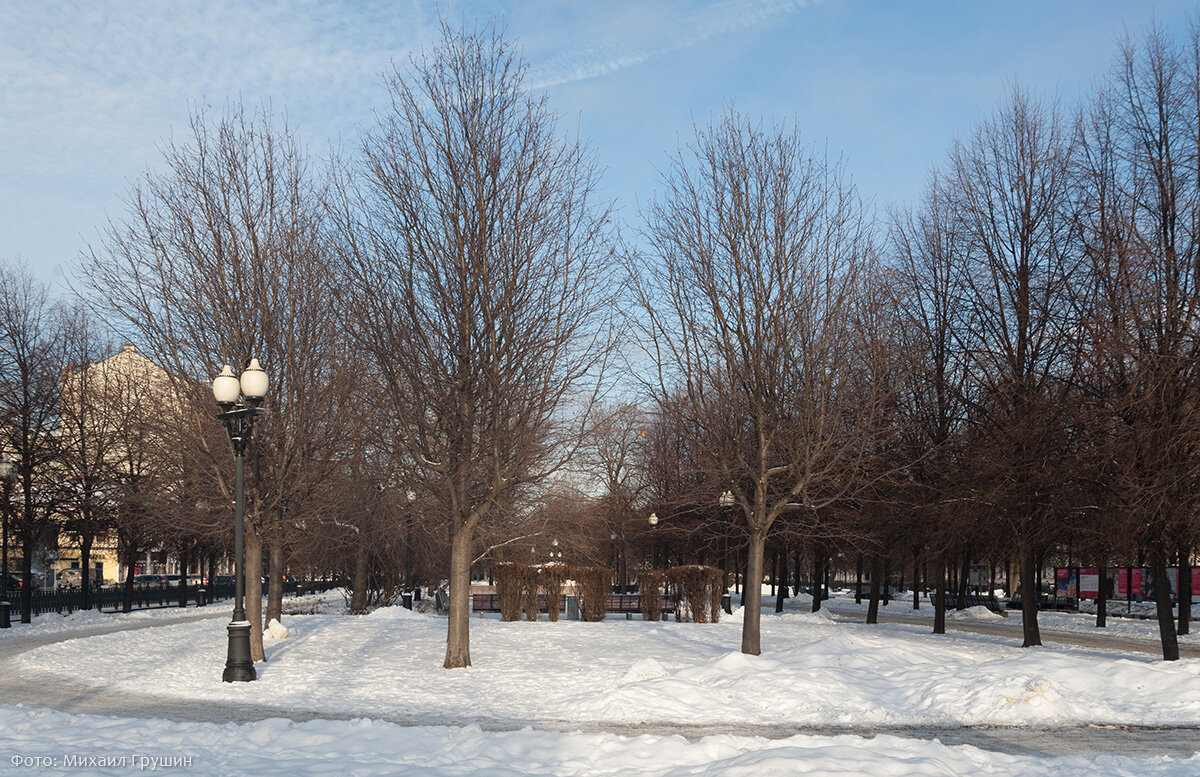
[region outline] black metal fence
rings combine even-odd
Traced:
[[[31,614],[38,615],[53,612],[60,614],[69,614],[80,609],[80,590],[76,588],[32,590],[31,598]],[[133,587],[132,609],[157,608],[179,606],[181,592],[179,585],[137,584]],[[100,611],[119,611],[123,609],[125,590],[123,585],[98,587],[92,590],[89,597],[92,609]],[[208,586],[189,585],[187,589],[188,604],[195,605],[199,603],[202,591],[207,603],[232,599],[234,595],[234,583],[217,583],[210,593]],[[337,580],[321,580],[299,581],[284,581],[283,587],[285,596],[325,592],[340,585]],[[20,592],[10,590],[9,595],[15,613],[20,611]],[[263,586],[263,594],[267,594],[267,586]]]

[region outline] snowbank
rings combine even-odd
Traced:
[[[1200,725],[1200,661],[1161,662],[1148,655],[1126,656],[1053,646],[1023,651],[1013,639],[975,635],[932,636],[917,626],[836,622],[825,613],[763,616],[762,656],[740,654],[740,623],[698,624],[615,620],[598,623],[471,620],[472,669],[443,671],[446,620],[393,607],[360,617],[313,615],[286,617],[287,639],[267,641],[268,662],[258,664],[259,681],[244,686],[219,683],[225,657],[225,624],[206,621],[77,639],[28,651],[15,660],[29,673],[51,673],[78,682],[177,699],[256,703],[281,710],[348,716],[387,716],[433,723],[474,720],[828,725],[1072,725],[1077,724]]]
[[[1010,755],[895,736],[796,736],[779,740],[721,735],[690,742],[679,736],[625,736],[525,730],[489,733],[471,725],[465,728],[405,727],[371,720],[294,722],[278,719],[240,725],[111,718],[0,706],[0,746],[6,766],[40,775],[98,773],[77,765],[84,758],[112,759],[104,773],[121,774],[154,770],[172,774],[239,775],[287,774],[308,777],[381,774],[428,777],[516,777],[521,774],[560,777],[680,777],[750,777],[760,775],[888,775],[894,777],[936,777],[984,773],[998,777],[1069,777],[1102,774],[1112,777],[1180,777],[1200,773],[1200,756],[1148,758]],[[33,759],[53,759],[54,766],[35,768]],[[30,768],[24,769],[13,758],[25,759]]]

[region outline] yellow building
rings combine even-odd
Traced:
[[[105,511],[112,509],[109,493],[128,480],[144,477],[155,464],[155,447],[161,437],[155,430],[172,408],[179,408],[168,372],[127,344],[109,358],[65,370],[62,389],[61,459],[59,469],[65,506],[62,513],[53,572],[62,585],[78,585],[81,562],[81,537],[92,536],[90,556],[93,582],[99,583],[117,582],[125,577],[118,559],[117,532],[101,528],[109,524]]]

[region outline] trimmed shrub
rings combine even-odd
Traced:
[[[658,570],[645,570],[640,572],[638,584],[641,595],[640,601],[643,620],[650,621],[660,620],[662,615],[662,589],[666,576]]]
[[[522,606],[527,620],[535,622],[539,620],[540,609],[538,600],[539,580],[539,567],[530,565],[520,565],[523,567],[520,582],[522,593]]]
[[[685,615],[690,613],[691,619],[697,623],[717,622],[719,618],[723,575],[719,568],[699,565],[689,565],[671,568],[666,576],[676,593],[676,621],[682,620]]]
[[[602,621],[606,615],[606,603],[611,585],[611,571],[605,567],[571,567],[570,572],[575,584],[576,595],[579,605],[582,620],[592,622]]]
[[[542,565],[539,569],[539,578],[545,594],[547,614],[550,621],[555,623],[559,618],[559,610],[564,584],[568,577],[569,567],[561,562]]]
[[[521,613],[523,594],[523,581],[527,574],[527,565],[511,562],[500,562],[493,565],[492,570],[495,583],[502,620],[510,622],[518,620]]]

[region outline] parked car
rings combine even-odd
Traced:
[[[59,571],[56,575],[56,587],[65,588],[76,588],[81,586],[82,582],[82,571],[77,568],[70,568]]]
[[[177,574],[172,574],[170,575],[165,575],[161,576],[161,581],[164,586],[172,587],[176,587],[180,585],[182,580],[182,576]]]
[[[10,573],[8,577],[7,589],[11,591],[21,589],[23,586],[23,578],[19,575]]]
[[[142,574],[134,576],[133,580],[135,585],[149,587],[161,587],[163,584],[162,576],[153,574]]]

